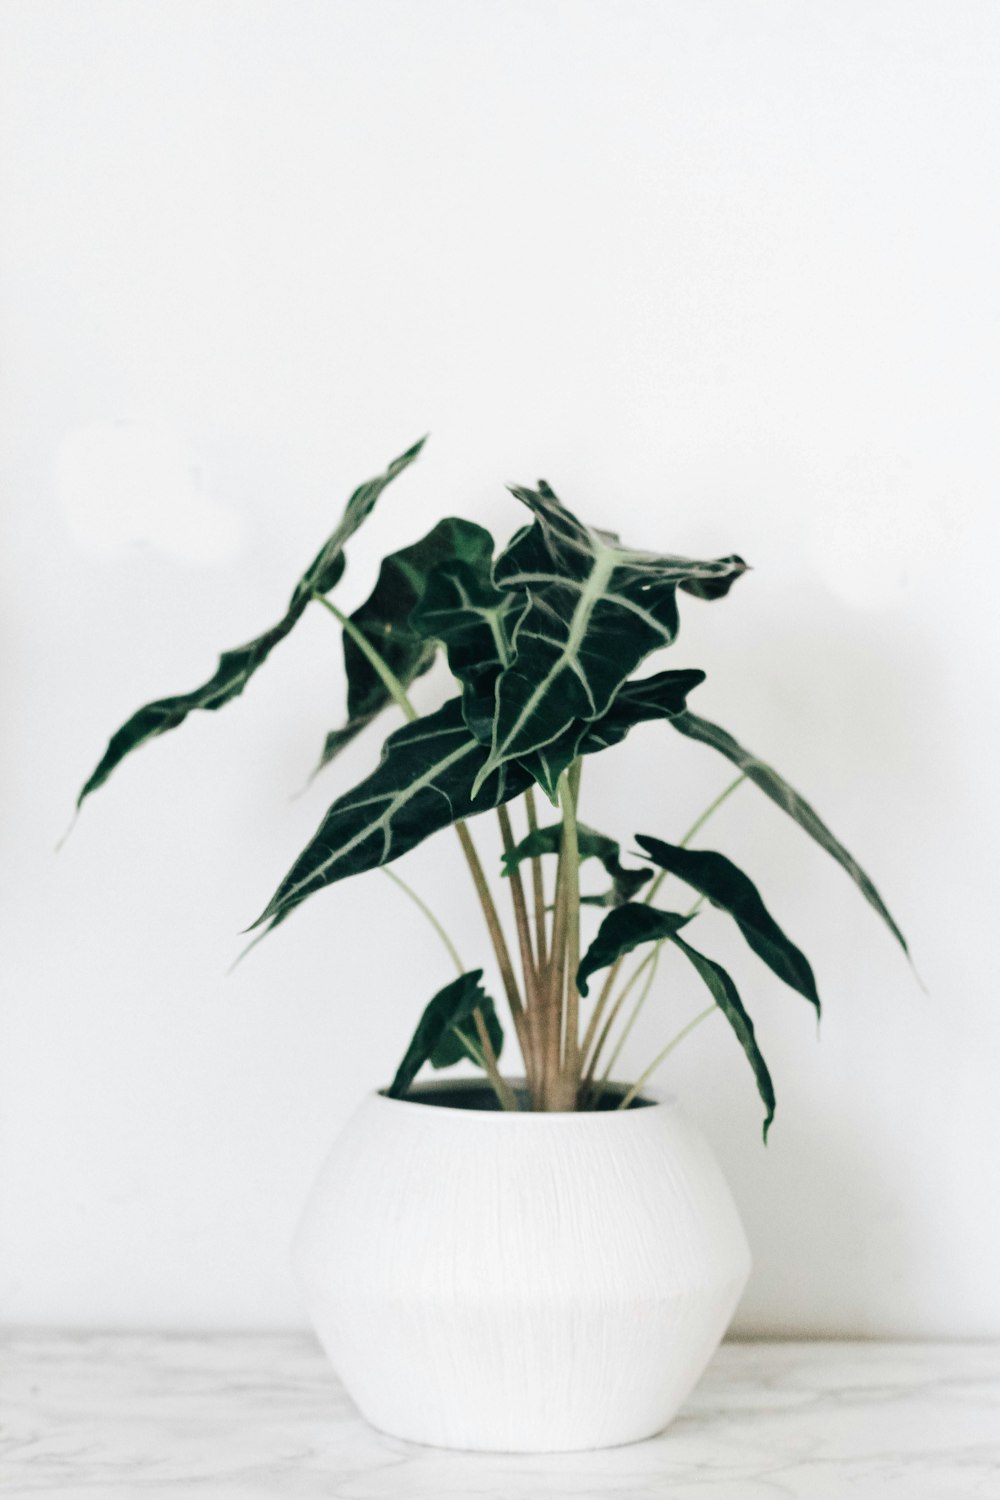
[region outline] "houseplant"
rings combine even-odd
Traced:
[[[721,600],[747,567],[736,554],[708,562],[634,550],[577,520],[545,482],[512,491],[531,517],[499,553],[484,528],[454,516],[383,560],[372,594],[348,617],[330,597],[345,571],[345,547],[388,485],[418,457],[420,442],[352,494],[340,522],[295,587],[284,616],[262,636],[222,656],[214,676],[192,692],[146,704],[117,731],[79,796],[81,804],[135,747],[179,725],[194,709],[217,710],[236,697],[313,602],[330,614],[341,632],[348,693],[346,721],[326,737],[321,767],[385,710],[401,709],[406,722],[387,736],[376,770],[335,801],[251,928],[254,943],[283,923],[305,899],[346,877],[388,865],[434,833],[453,826],[480,901],[522,1067],[514,1077],[500,1071],[505,1031],[480,969],[465,971],[436,914],[402,880],[447,944],[458,974],[427,1002],[390,1086],[368,1098],[330,1156],[298,1231],[296,1265],[319,1332],[358,1403],[376,1424],[403,1436],[467,1447],[568,1448],[631,1440],[665,1426],[720,1339],[749,1273],[748,1249],[733,1203],[705,1144],[670,1103],[650,1094],[648,1080],[676,1037],[637,1079],[614,1082],[621,1042],[648,993],[664,944],[677,950],[707,988],[706,1015],[720,1009],[749,1061],[764,1108],[764,1141],[776,1109],[773,1085],[742,996],[727,971],[691,939],[698,908],[706,901],[728,913],[757,957],[819,1013],[820,1003],[810,963],[774,920],[751,879],[720,853],[689,847],[711,814],[743,780],[752,782],[841,864],[905,950],[905,941],[871,881],[810,806],[772,769],[686,705],[705,673],[679,669],[634,676],[645,659],[677,637],[679,595]],[[620,844],[577,817],[585,760],[619,743],[637,723],[657,720],[716,751],[739,772],[679,842],[637,834],[641,857],[623,858]],[[487,813],[498,817],[516,948],[511,948],[468,822]],[[418,717],[407,690],[443,650],[458,690],[440,709]],[[481,1078],[443,1086],[415,1083],[424,1063],[441,1068],[471,1058]],[[695,905],[675,910],[656,901],[668,876],[691,888]],[[581,895],[581,864],[603,865],[606,888]],[[591,942],[581,945],[581,908],[604,909]],[[525,826],[516,833],[509,804],[522,800]]]

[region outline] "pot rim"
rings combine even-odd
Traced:
[[[454,1115],[481,1120],[486,1118],[507,1121],[586,1122],[599,1123],[614,1119],[620,1122],[647,1114],[649,1110],[671,1110],[677,1107],[678,1101],[676,1095],[645,1086],[638,1097],[646,1102],[638,1109],[616,1110],[558,1111],[520,1110],[516,1112],[496,1109],[478,1110],[457,1104],[453,1105],[436,1100],[430,1106],[420,1098],[421,1094],[459,1094],[474,1090],[478,1092],[490,1088],[488,1081],[480,1078],[455,1078],[442,1080],[431,1079],[411,1085],[406,1098],[391,1098],[384,1089],[374,1090],[367,1097],[384,1105],[407,1108],[415,1106],[429,1107],[445,1115]],[[523,1076],[505,1078],[515,1088],[527,1084]],[[624,1094],[631,1084],[613,1084],[608,1087]]]

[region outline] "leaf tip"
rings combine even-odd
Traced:
[[[71,835],[75,827],[79,817],[80,807],[83,793],[77,802],[75,810],[67,827],[54,846],[53,853],[58,854],[62,849]]]

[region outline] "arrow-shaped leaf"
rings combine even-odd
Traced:
[[[592,754],[618,743],[639,723],[671,717],[684,711],[687,694],[705,680],[705,673],[695,668],[661,672],[623,684],[607,713],[598,720],[577,725],[551,744],[520,759],[553,802],[557,802],[559,777],[578,755]]]
[[[846,849],[835,837],[813,808],[771,767],[746,750],[725,730],[713,723],[686,712],[671,719],[672,726],[687,737],[711,746],[734,764],[845,869],[866,899],[887,925],[905,952],[909,952],[906,941],[870,878]]]
[[[389,1097],[404,1098],[421,1067],[436,1051],[451,1028],[472,1017],[475,1009],[488,1007],[491,1003],[481,985],[482,970],[476,970],[462,975],[439,991],[426,1006],[402,1061],[387,1092]]]
[[[716,852],[684,849],[651,837],[637,835],[637,842],[652,861],[663,870],[676,876],[733,917],[749,945],[779,978],[802,995],[820,1012],[820,1003],[811,966],[805,956],[787,937],[768,911],[753,881],[726,857]]]
[[[581,897],[582,902],[610,907],[620,906],[631,900],[652,876],[652,871],[644,868],[627,868],[620,861],[620,845],[609,837],[583,824],[577,824],[577,834],[580,859],[597,858],[613,882],[611,889],[604,897]],[[563,829],[561,822],[534,829],[502,858],[504,875],[509,877],[525,859],[559,853]]]
[[[672,644],[679,624],[676,596],[678,588],[718,598],[747,567],[737,556],[708,563],[627,549],[606,533],[587,528],[563,507],[547,484],[541,481],[537,490],[514,487],[511,492],[531,509],[536,520],[521,530],[495,564],[494,579],[498,587],[529,598],[512,631],[514,657],[497,679],[489,758],[480,775],[481,780],[509,759],[522,757],[551,743],[571,728],[575,720],[596,720],[605,714],[622,683],[652,650]]]
[[[595,972],[611,966],[617,959],[626,955],[644,943],[670,938],[692,918],[642,904],[630,903],[611,910],[603,920],[597,934],[586,951],[577,972],[577,989],[585,996],[589,993],[588,980]]]
[[[376,585],[366,601],[349,618],[373,648],[404,688],[432,666],[438,645],[432,634],[420,631],[410,619],[435,572],[446,561],[489,578],[494,543],[486,529],[457,517],[443,519],[422,539],[387,556],[382,562]],[[391,698],[383,680],[351,634],[345,631],[342,639],[348,690],[346,724],[328,734],[317,770],[328,763],[391,702]]]
[[[387,738],[376,772],[331,805],[312,840],[302,852],[253,926],[276,925],[307,897],[337,881],[391,862],[443,827],[494,808],[525,790],[531,784],[528,773],[516,765],[502,767],[474,794],[471,787],[488,752],[469,732],[462,716],[460,699],[454,698],[436,712],[402,727]]]
[[[444,643],[451,672],[463,685],[463,713],[474,734],[486,745],[491,737],[496,678],[513,657],[510,639],[513,622],[526,605],[526,596],[496,589],[492,581],[491,550],[485,557],[467,558],[442,564],[433,573],[411,619],[412,627],[426,638]]]
[[[339,523],[295,587],[285,614],[272,628],[246,644],[222,654],[213,677],[192,692],[154,701],[137,710],[113,735],[102,758],[81,791],[77,802],[78,808],[89,794],[102,785],[126,755],[143,743],[179,726],[193,710],[215,711],[241,694],[250,678],[298,622],[314,593],[326,593],[337,584],[345,568],[344,546],[371,511],[384,488],[416,458],[423,445],[423,439],[390,464],[383,474],[361,485],[351,496]]]
[[[678,934],[691,918],[643,905],[631,904],[611,911],[604,919],[578,970],[577,985],[582,994],[588,994],[587,979],[595,972],[612,964],[620,957],[648,941],[670,941],[684,953],[704,982],[735,1033],[752,1067],[760,1094],[767,1111],[763,1129],[765,1143],[775,1108],[775,1097],[769,1072],[756,1042],[753,1024],[729,975],[718,963],[692,947]]]
[[[774,1117],[776,1103],[772,1080],[756,1040],[753,1023],[743,1004],[735,985],[727,972],[721,965],[689,946],[676,932],[669,938],[687,957],[705,984],[736,1035],[753,1070],[760,1096],[765,1106],[766,1112],[763,1128],[763,1139],[766,1144],[769,1129]]]
[[[449,1067],[470,1056],[456,1029],[465,1017],[459,1017],[450,1024],[431,1053],[429,1060],[432,1067],[438,1070]],[[487,996],[479,1005],[495,1056],[499,1058],[503,1049],[504,1033],[492,999]],[[480,1044],[477,1029],[462,1027],[477,1048]],[[473,1006],[469,1009],[470,1020]]]

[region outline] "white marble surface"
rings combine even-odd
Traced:
[[[218,1500],[385,1500],[530,1499],[553,1496],[585,1500],[771,1500],[775,1497],[859,1497],[869,1500],[949,1500],[954,1497],[1000,1498],[1000,1346],[831,1343],[725,1344],[674,1425],[656,1440],[605,1452],[526,1457],[452,1453],[410,1445],[375,1433],[356,1414],[310,1337],[288,1335],[140,1335],[15,1333],[5,1336],[0,1384],[0,1492],[8,1499],[38,1496],[107,1500],[198,1496]]]

